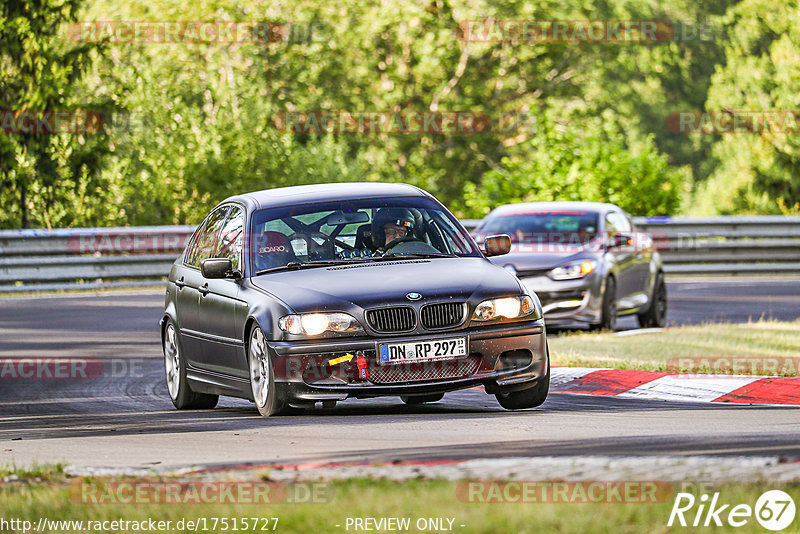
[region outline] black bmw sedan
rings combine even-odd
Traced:
[[[549,390],[550,368],[541,304],[535,294],[524,287],[513,274],[485,258],[509,252],[510,241],[507,235],[486,236],[482,251],[454,216],[430,194],[406,184],[351,183],[286,187],[230,197],[213,209],[199,226],[169,273],[161,332],[169,394],[177,409],[214,408],[220,394],[253,400],[262,416],[321,403],[327,407],[350,397],[398,396],[409,404],[439,401],[447,391],[482,386],[509,410],[542,405]]]

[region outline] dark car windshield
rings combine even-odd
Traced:
[[[568,210],[541,210],[532,209],[504,213],[488,217],[477,231],[484,235],[503,233],[508,234],[515,243],[555,243],[571,245],[585,244],[595,238],[598,232],[599,216],[597,212]]]
[[[339,262],[374,261],[382,257],[480,256],[473,241],[452,214],[430,199],[423,197],[393,197],[322,202],[258,210],[252,216],[249,244],[252,270],[257,273],[272,269],[330,265]]]

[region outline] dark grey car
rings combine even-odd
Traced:
[[[221,394],[253,400],[265,417],[289,407],[305,408],[319,402],[330,405],[350,397],[400,396],[407,403],[436,402],[448,391],[483,385],[508,410],[539,406],[547,396],[550,372],[544,322],[539,300],[508,271],[490,262],[457,220],[435,198],[420,189],[402,184],[363,183],[297,186],[230,197],[212,210],[200,225],[170,271],[161,326],[168,390],[176,408],[212,408]],[[490,254],[506,254],[511,244],[507,235],[486,239]]]
[[[515,273],[526,287],[539,296],[548,325],[565,325],[589,324],[591,328],[614,329],[618,315],[636,314],[641,327],[659,327],[664,325],[667,308],[667,297],[661,259],[650,236],[637,230],[630,216],[616,205],[590,202],[538,202],[500,206],[483,220],[474,233],[479,243],[487,235],[503,233],[511,235],[512,249],[511,254],[491,260]]]

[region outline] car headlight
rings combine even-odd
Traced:
[[[355,318],[348,314],[339,312],[334,313],[321,313],[299,314],[288,315],[281,318],[278,323],[281,330],[290,334],[299,335],[317,336],[327,332],[359,332],[364,330]]]
[[[535,306],[531,297],[527,295],[516,297],[508,297],[486,300],[480,303],[476,308],[472,318],[477,321],[487,321],[504,318],[509,319],[513,319],[529,315],[535,311]]]
[[[583,278],[594,271],[596,262],[585,260],[574,261],[553,269],[547,274],[554,280],[563,280]]]

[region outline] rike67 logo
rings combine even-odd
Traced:
[[[754,518],[764,529],[772,531],[780,531],[790,526],[794,520],[796,512],[795,504],[791,496],[780,490],[770,490],[760,495],[754,506],[747,504],[735,504],[721,502],[719,491],[710,496],[705,493],[698,498],[690,493],[677,493],[667,526],[679,525],[684,527],[689,526],[698,527],[721,526],[741,527],[747,524]]]

